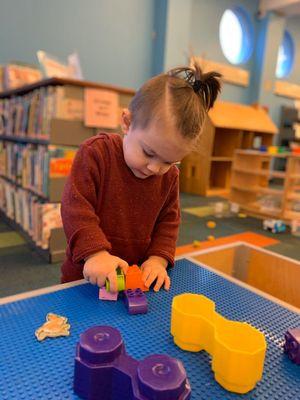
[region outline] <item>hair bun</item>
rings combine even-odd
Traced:
[[[202,86],[202,81],[198,79],[195,79],[195,80],[192,86],[193,86],[194,92],[197,93],[201,90]]]
[[[211,71],[203,74],[202,70],[198,64],[195,64],[195,68],[194,71],[195,75],[195,79],[193,84],[193,88],[196,93],[201,97],[206,111],[213,107],[215,101],[221,89],[220,79],[222,76],[221,74],[215,71]]]
[[[215,101],[221,89],[220,79],[222,76],[221,74],[215,71],[211,71],[204,74],[199,64],[194,61],[194,67],[180,67],[172,69],[168,73],[169,76],[180,77],[186,81],[193,89],[196,94],[201,98],[203,105],[207,112],[213,106]]]

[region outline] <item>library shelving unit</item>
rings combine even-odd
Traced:
[[[300,112],[296,107],[281,106],[281,118],[278,137],[278,144],[281,146],[288,146],[291,141],[300,141],[300,139],[297,133],[297,129],[300,124]]]
[[[50,78],[20,88],[0,93],[0,215],[29,242],[32,246],[36,250],[50,262],[58,262],[64,258],[66,243],[60,217],[60,202],[63,188],[78,146],[85,140],[102,130],[106,132],[120,132],[120,118],[122,108],[127,107],[134,94],[134,90],[98,83],[70,79]],[[115,128],[102,126],[86,125],[84,121],[86,88],[100,91],[104,95],[114,93],[115,105]],[[59,170],[52,170],[53,157]]]
[[[289,106],[281,106],[281,116],[279,128],[279,132],[277,140],[277,145],[282,146],[289,147],[290,143],[293,142],[300,144],[300,112],[297,108]],[[277,169],[283,170],[285,166],[282,159],[276,159],[275,165]]]
[[[180,189],[184,192],[206,196],[228,196],[230,189],[230,175],[235,149],[249,149],[253,148],[254,144],[269,146],[273,143],[273,137],[277,132],[277,128],[267,113],[263,108],[259,107],[218,101],[210,111],[204,125],[203,132],[200,138],[197,153],[196,151],[187,156],[182,162],[180,168]]]
[[[232,170],[230,200],[240,205],[241,209],[251,215],[266,218],[282,219],[288,223],[296,219],[300,219],[300,155],[294,155],[290,153],[286,153],[270,154],[266,152],[247,150],[236,150],[234,156]],[[275,159],[281,159],[286,166],[284,171],[271,169]]]

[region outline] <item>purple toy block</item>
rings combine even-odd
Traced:
[[[114,293],[108,292],[105,287],[106,286],[104,286],[99,289],[99,299],[103,300],[116,301],[117,301],[118,297],[118,292]]]
[[[146,296],[143,291],[139,288],[135,289],[129,289],[124,291],[123,293],[123,297],[125,304],[125,305],[128,310],[129,314],[140,314],[147,313],[148,309],[148,304]]]
[[[298,328],[290,329],[286,332],[285,337],[284,351],[292,361],[298,365],[300,365],[300,327]]]
[[[76,349],[74,379],[74,392],[83,399],[97,400],[189,400],[191,395],[191,389],[182,363],[178,360],[165,355],[152,355],[139,362],[126,354],[124,342],[118,330],[109,326],[95,326],[82,333]]]

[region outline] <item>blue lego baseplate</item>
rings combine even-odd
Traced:
[[[7,304],[0,306],[0,400],[47,399],[77,399],[72,390],[75,348],[80,334],[92,325],[110,325],[116,327],[122,334],[128,354],[137,359],[141,359],[153,353],[165,353],[182,361],[185,367],[192,389],[192,399],[200,400],[237,399],[281,400],[300,399],[300,367],[292,363],[283,352],[284,333],[289,328],[300,326],[300,316],[189,261],[184,259],[176,262],[176,266],[170,273],[172,284],[170,292],[161,291],[157,293],[151,291],[146,294],[149,305],[149,313],[131,316],[127,313],[122,300],[115,302],[106,302],[98,300],[98,288],[89,284],[84,284],[52,293]],[[203,351],[199,353],[185,352],[174,345],[170,332],[170,320],[172,297],[184,292],[197,293],[206,295],[216,303],[216,311],[231,320],[247,321],[262,331],[266,336],[268,347],[263,379],[254,390],[244,396],[227,392],[214,381],[208,354]],[[44,323],[48,312],[52,312],[67,317],[71,326],[71,336],[37,341],[34,335],[35,330]]]

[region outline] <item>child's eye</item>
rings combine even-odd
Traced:
[[[154,155],[149,153],[147,153],[143,148],[143,153],[148,157],[150,158],[155,156]]]

